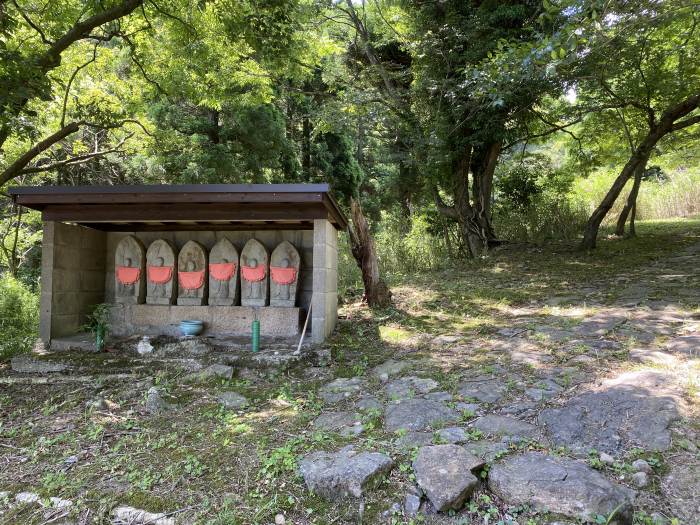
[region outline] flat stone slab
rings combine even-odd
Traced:
[[[176,525],[176,519],[164,513],[153,513],[143,510],[127,506],[118,506],[112,512],[113,519],[111,524],[116,525]]]
[[[355,404],[356,409],[364,411],[377,410],[381,410],[383,407],[383,405],[378,398],[372,395],[366,395],[357,400]]]
[[[627,316],[617,313],[601,312],[587,319],[581,323],[575,328],[575,332],[580,335],[586,337],[598,337],[607,335],[623,325],[627,320]]]
[[[535,401],[542,401],[547,400],[555,396],[563,390],[563,388],[553,380],[546,379],[541,381],[540,381],[525,391],[526,396]]]
[[[478,479],[471,471],[483,466],[484,462],[461,447],[449,444],[443,445],[426,446],[420,449],[413,464],[417,482],[437,511],[443,512],[452,509],[457,510],[461,508],[465,501],[478,485]]]
[[[486,379],[476,380],[464,381],[459,387],[458,392],[464,399],[474,399],[483,403],[494,403],[500,400],[507,390],[506,386],[502,380],[496,379]]]
[[[414,398],[410,399],[405,399],[395,403],[390,404],[385,408],[384,423],[386,430],[391,431],[402,429],[410,431],[418,431],[425,430],[439,424],[446,424],[453,423],[459,420],[459,413],[440,402],[436,401],[419,398]]]
[[[398,375],[404,370],[413,365],[409,362],[390,359],[370,370],[372,375],[380,379],[387,379],[392,376]]]
[[[528,438],[534,438],[538,436],[539,432],[537,427],[529,423],[513,418],[494,414],[490,414],[479,418],[475,420],[472,426],[487,435],[491,435],[504,436],[517,439]]]
[[[393,460],[387,455],[376,452],[356,452],[351,445],[336,452],[315,452],[307,455],[299,462],[299,469],[309,490],[329,500],[334,500],[351,496],[358,498],[362,496],[365,490],[382,479],[393,468]]]
[[[682,391],[671,374],[659,371],[635,371],[622,374],[616,378],[604,382],[597,390],[581,394],[569,400],[560,408],[544,409],[538,419],[556,445],[562,445],[583,453],[593,449],[617,456],[628,446],[639,446],[646,449],[665,450],[670,447],[671,437],[668,427],[679,415],[678,406],[681,401]]]
[[[536,510],[561,514],[578,519],[594,522],[598,514],[607,517],[617,509],[615,517],[610,523],[632,524],[634,491],[609,482],[603,475],[584,464],[574,460],[549,456],[535,452],[528,452],[523,454],[510,457],[493,465],[489,472],[488,485],[491,490],[509,505],[528,505]]]
[[[442,391],[438,392],[432,392],[425,394],[422,396],[426,399],[442,402],[450,402],[453,400],[453,396],[449,392]]]
[[[385,386],[385,393],[389,399],[402,399],[420,394],[424,394],[436,389],[439,385],[437,382],[429,378],[421,378],[413,376],[408,376],[393,380]]]
[[[337,412],[327,412],[320,415],[314,420],[312,424],[315,429],[335,432],[347,437],[355,436],[361,434],[364,430],[362,423],[361,414],[344,411]]]
[[[30,373],[35,374],[54,373],[66,371],[70,368],[68,365],[58,362],[54,362],[33,358],[27,355],[22,355],[11,358],[11,367],[13,371],[21,373]]]
[[[508,452],[509,448],[507,443],[502,441],[498,442],[487,440],[479,440],[477,441],[469,442],[464,445],[463,446],[465,450],[489,463],[493,462],[498,457]]]
[[[397,437],[394,443],[396,447],[406,450],[410,449],[419,448],[433,443],[433,433],[431,432],[409,431]]]
[[[692,459],[689,461],[673,466],[670,471],[661,484],[662,492],[666,497],[675,516],[681,519],[681,523],[691,523],[699,517],[700,513],[700,498],[697,497],[700,492],[700,460],[696,459]]]
[[[357,377],[351,378],[338,378],[324,386],[319,391],[319,395],[326,403],[333,404],[345,399],[353,397],[366,387],[366,383],[364,379]]]
[[[247,398],[240,394],[232,391],[227,391],[229,392],[224,392],[219,395],[218,399],[222,406],[227,409],[236,409],[245,408],[248,404]]]
[[[460,427],[447,427],[437,431],[438,439],[443,443],[454,444],[458,444],[465,443],[470,440],[465,429]]]
[[[212,364],[197,372],[188,375],[183,378],[186,381],[205,381],[211,379],[231,379],[233,376],[233,367],[221,364]]]
[[[700,356],[700,335],[686,335],[671,339],[666,346],[667,351],[677,352],[693,356]]]

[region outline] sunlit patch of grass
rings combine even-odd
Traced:
[[[381,340],[390,343],[399,344],[411,338],[414,334],[413,332],[394,325],[383,325],[379,327],[379,332]]]

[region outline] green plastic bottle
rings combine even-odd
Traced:
[[[252,352],[259,352],[260,334],[260,321],[256,319],[252,321]]]

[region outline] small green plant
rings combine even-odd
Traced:
[[[285,473],[292,472],[296,472],[297,468],[297,454],[303,443],[302,438],[293,438],[286,441],[284,445],[271,451],[269,455],[263,459],[259,473],[260,477],[269,479],[276,478]]]
[[[111,305],[105,303],[101,303],[94,306],[92,312],[87,317],[87,321],[83,327],[83,328],[91,333],[95,336],[95,345],[98,352],[104,348],[104,343],[110,327],[109,322]]]

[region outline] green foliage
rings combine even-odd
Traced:
[[[8,274],[1,274],[0,282],[0,359],[8,358],[16,354],[29,350],[37,336],[38,326],[39,300],[37,294],[33,292],[25,285]]]

